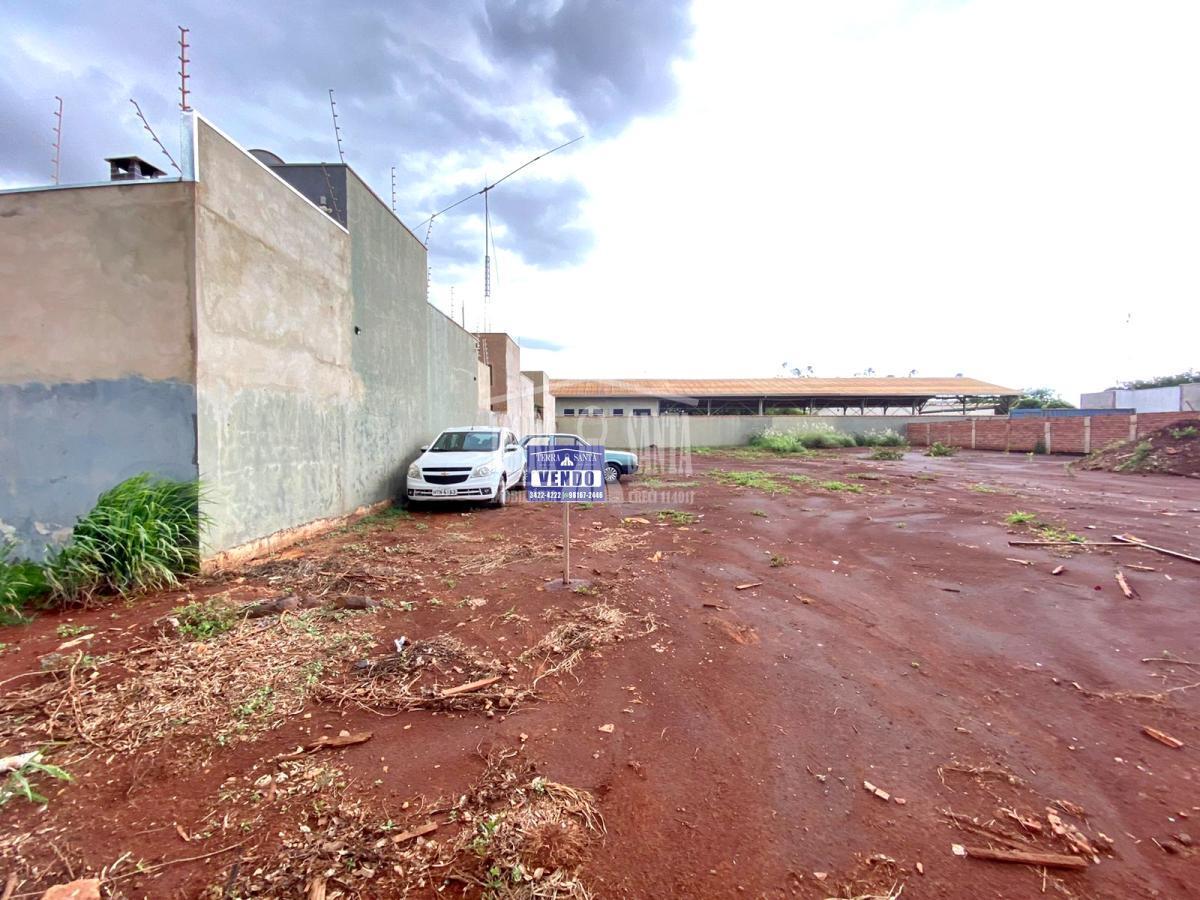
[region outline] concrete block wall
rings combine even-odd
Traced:
[[[0,193],[0,542],[14,541],[16,554],[38,559],[68,538],[76,520],[90,510],[100,494],[126,478],[144,471],[175,478],[195,478],[197,471],[196,438],[195,339],[193,324],[194,256],[193,184],[177,181],[115,183]]]
[[[579,434],[591,442],[615,448],[643,451],[651,447],[674,449],[702,446],[745,446],[752,436],[769,428],[790,431],[830,428],[853,434],[889,429],[903,434],[906,425],[917,419],[901,416],[764,416],[738,415],[716,416],[696,415],[626,416],[558,416],[556,423],[556,431]]]
[[[906,429],[908,440],[913,446],[927,446],[936,441],[953,447],[1020,452],[1032,452],[1040,446],[1050,453],[1085,454],[1112,444],[1143,436],[1148,432],[1179,421],[1197,419],[1197,412],[1171,412],[1060,418],[969,417],[965,419],[944,420],[932,418],[910,422]]]

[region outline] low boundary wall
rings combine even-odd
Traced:
[[[1116,442],[1135,439],[1151,431],[1174,422],[1199,418],[1200,414],[1193,412],[1172,412],[1057,418],[972,417],[965,419],[948,420],[931,418],[918,422],[909,422],[906,429],[908,441],[912,446],[928,446],[936,441],[949,446],[972,449],[1030,452],[1042,450],[1047,453],[1086,454]]]

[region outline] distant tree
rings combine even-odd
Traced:
[[[1182,373],[1146,379],[1128,381],[1120,383],[1108,390],[1131,390],[1162,387],[1167,387],[1200,382],[1200,370],[1190,369]]]
[[[996,412],[1002,414],[1006,413],[1011,409],[1056,409],[1075,408],[1074,405],[1064,400],[1051,388],[1036,388],[1032,389],[1026,389],[1020,397],[1008,403],[1001,403]]]
[[[809,377],[813,375],[814,370],[812,366],[800,367],[792,367],[790,363],[786,362],[782,364],[783,374],[779,377],[794,377],[798,378]]]

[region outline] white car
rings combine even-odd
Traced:
[[[409,467],[407,475],[407,496],[410,503],[434,500],[486,500],[496,507],[505,505],[509,489],[523,485],[525,476],[525,454],[512,431],[505,428],[481,426],[445,429],[432,444],[421,448],[422,453]]]

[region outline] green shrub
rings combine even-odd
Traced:
[[[774,429],[768,429],[751,437],[749,444],[753,447],[778,453],[803,454],[808,450],[821,449],[830,449],[855,446],[855,439],[853,435],[839,431],[826,424],[818,427],[785,431]]]
[[[935,441],[928,449],[924,455],[934,457],[948,457],[953,456],[958,452],[958,448],[946,445],[939,441]]]
[[[906,439],[898,433],[891,429],[884,429],[880,430],[871,430],[855,436],[857,445],[865,447],[902,447],[906,445]]]
[[[199,508],[200,488],[196,481],[175,481],[142,474],[130,478],[101,495],[95,507],[75,525],[70,543],[50,556],[45,569],[47,581],[56,600],[81,601],[103,592],[128,593],[162,588],[177,584],[179,575],[196,571],[199,563],[199,540],[202,518]]]
[[[1187,426],[1182,428],[1171,428],[1170,433],[1174,439],[1182,439],[1194,437],[1196,436],[1198,432],[1196,426]]]
[[[864,489],[862,485],[852,484],[835,480],[819,482],[820,487],[826,490],[840,492],[862,493]]]
[[[11,560],[14,544],[9,541],[0,542],[0,625],[24,624],[31,620],[24,610],[33,602],[45,596],[48,590],[42,566],[29,560]]]
[[[871,460],[884,461],[894,461],[903,459],[906,448],[886,447],[879,447],[867,458]]]

